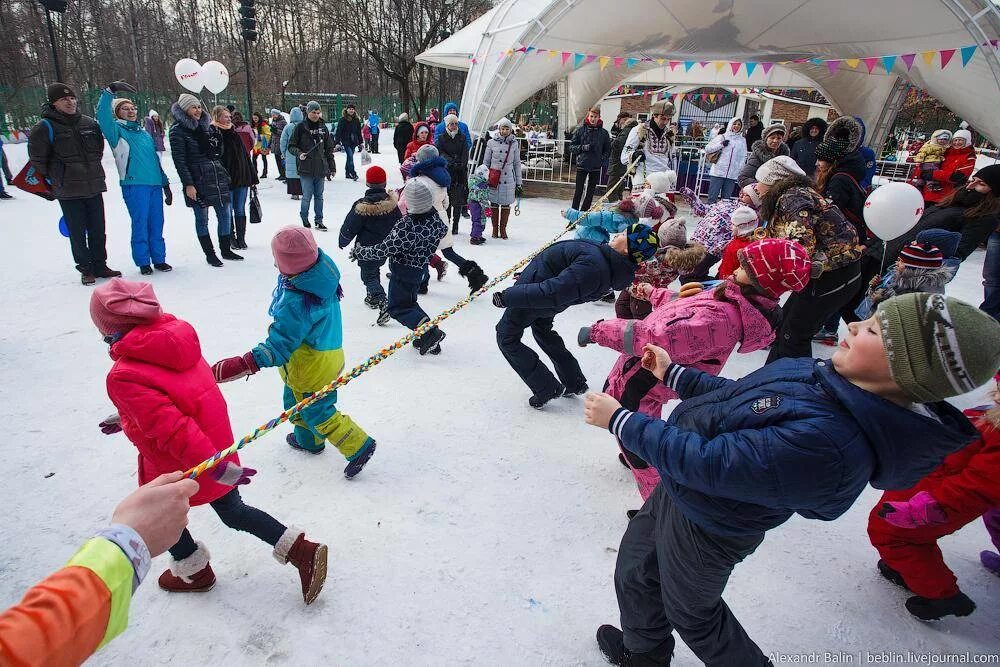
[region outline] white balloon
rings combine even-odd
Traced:
[[[217,94],[226,88],[229,82],[230,76],[226,67],[218,61],[207,61],[201,68],[201,78],[204,86],[213,93]]]
[[[892,182],[876,188],[867,198],[864,205],[864,219],[869,229],[882,240],[890,241],[901,236],[913,228],[923,214],[924,202],[921,192],[911,184],[900,182]]]
[[[201,74],[202,66],[196,61],[190,58],[185,58],[178,61],[175,66],[175,75],[179,83],[185,88],[195,93],[199,93],[203,87]]]

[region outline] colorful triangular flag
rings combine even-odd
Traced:
[[[879,59],[874,57],[870,57],[862,59],[867,69],[869,74],[871,74]]]
[[[619,68],[624,64],[624,60],[626,60],[622,57],[615,57],[613,60],[614,68]]]
[[[573,56],[574,63],[573,65],[574,69],[580,67],[583,63],[585,59],[585,54],[579,53],[575,53]]]
[[[666,59],[660,58],[659,58],[655,61],[661,66],[662,66],[666,63]]]
[[[835,60],[827,60],[826,62],[828,69],[831,74],[835,74],[838,70],[841,62],[841,60]]]
[[[851,59],[845,59],[844,61],[850,68],[855,69],[857,68],[860,62],[860,59],[855,58]]]
[[[678,65],[682,64],[680,62],[680,61],[669,61],[669,66],[672,72]]]
[[[626,61],[626,69],[630,69],[636,65],[639,61],[639,59],[635,58],[627,58]]]
[[[921,54],[924,61],[928,66],[933,65],[934,56],[938,52],[932,51],[925,51]]]
[[[562,65],[565,66],[573,55],[572,53],[563,51],[561,54],[562,56]]]
[[[696,64],[692,61],[684,61],[684,67],[686,72],[690,71],[692,67]]]
[[[748,77],[752,75],[758,64],[757,62],[751,61],[747,61],[746,64],[746,69]]]
[[[589,54],[588,54],[585,59],[583,63],[583,65],[585,65],[595,61],[598,57],[597,55]]]
[[[610,57],[606,56],[600,56],[598,60],[599,60],[600,70],[603,71],[606,67],[610,61]]]
[[[941,69],[944,69],[950,61],[954,55],[957,49],[945,49],[940,51],[941,63]]]
[[[720,72],[723,67],[727,64],[723,61],[716,61],[714,64],[716,73]]]
[[[887,73],[891,73],[895,63],[897,56],[883,56],[881,60],[884,67]]]
[[[908,72],[911,69],[915,59],[916,53],[911,53],[909,54],[902,54],[900,57],[906,66]]]
[[[714,93],[708,95],[709,99],[710,102],[713,103],[715,102],[717,95]]]
[[[742,65],[742,63],[738,62],[729,62],[732,72],[733,75],[736,75],[740,69]]]
[[[961,48],[960,52],[961,54],[962,66],[965,67],[970,61],[974,55],[977,47],[974,45]]]
[[[774,63],[770,62],[762,62],[761,66],[766,76],[769,73],[773,67]]]

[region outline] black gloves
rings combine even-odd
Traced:
[[[164,203],[168,206],[172,205],[173,197],[172,192],[168,183],[163,186],[164,199]]]
[[[723,148],[724,147],[726,147],[730,144],[730,140],[726,139],[724,139],[722,143]]]
[[[114,94],[125,92],[134,94],[138,92],[132,85],[124,81],[114,81],[107,85],[107,90]]]
[[[968,176],[962,172],[956,171],[951,174],[949,178],[950,182],[956,185],[962,185],[968,181]]]
[[[523,196],[523,185],[517,185],[515,188],[515,194],[518,198],[519,197]]]
[[[492,300],[494,306],[500,308],[506,308],[503,297],[503,293],[498,291],[493,293]]]
[[[634,160],[636,164],[640,163],[645,162],[646,158],[645,151],[639,150],[635,153],[633,153],[632,160]]]
[[[581,151],[585,153],[590,152],[591,148],[591,144],[583,144],[581,147]]]

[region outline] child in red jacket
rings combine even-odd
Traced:
[[[191,324],[163,312],[150,284],[116,278],[94,290],[89,307],[93,322],[108,344],[114,364],[106,379],[107,392],[118,411],[99,425],[107,435],[122,430],[139,451],[138,478],[140,486],[167,472],[188,470],[234,443],[226,404],[211,369],[202,356],[199,340]],[[274,556],[282,563],[291,562],[299,571],[304,601],[309,604],[318,596],[326,577],[327,546],[307,541],[302,530],[286,526],[259,509],[244,504],[236,487],[249,483],[256,470],[242,467],[235,453],[197,480],[200,488],[190,499],[191,506],[210,504],[226,526],[252,534],[274,547]],[[198,592],[210,590],[216,582],[208,550],[185,529],[177,543],[169,549],[173,561],[159,579],[160,588],[173,592]]]
[[[910,613],[923,620],[936,620],[948,615],[965,616],[975,611],[975,603],[958,589],[956,576],[947,566],[937,545],[938,539],[957,531],[1000,505],[1000,402],[990,408],[982,407],[964,411],[980,432],[982,438],[946,458],[939,467],[909,490],[885,492],[870,514],[868,532],[872,543],[879,552],[878,570],[886,579],[914,593],[904,604]],[[991,515],[984,520],[995,542],[1000,542],[996,524],[991,525]],[[981,556],[985,567],[990,567],[996,554],[984,550]],[[1000,401],[999,393],[994,395],[994,401]]]
[[[718,274],[719,279],[727,279],[739,268],[740,264],[738,257],[738,252],[754,241],[754,233],[758,226],[759,221],[757,212],[747,206],[738,206],[731,215],[731,223],[733,234],[733,238],[727,245],[724,251]]]

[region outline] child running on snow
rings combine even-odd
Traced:
[[[470,176],[468,182],[468,206],[472,223],[470,235],[470,244],[475,245],[485,244],[483,233],[485,229],[485,222],[484,218],[492,216],[492,210],[490,206],[489,190],[487,181],[489,169],[484,165],[480,165]]]
[[[402,216],[398,206],[398,199],[395,193],[386,191],[386,173],[380,166],[371,166],[366,172],[366,183],[367,189],[364,197],[356,201],[347,215],[341,229],[338,244],[340,248],[344,248],[356,239],[358,244],[366,246],[374,245],[383,241]],[[386,294],[380,282],[380,270],[385,260],[358,261],[362,281],[366,288],[365,304],[376,310],[384,311],[387,304]]]
[[[277,367],[284,384],[284,406],[287,410],[338,378],[344,367],[340,274],[335,262],[318,247],[311,230],[298,226],[285,226],[277,232],[271,242],[273,256],[280,275],[268,313],[274,318],[266,339],[244,355],[220,360],[213,367],[216,380],[222,384],[254,374],[263,368]],[[337,395],[334,391],[305,408],[290,420],[296,428],[285,440],[291,447],[313,454],[320,454],[329,440],[348,461],[343,473],[347,479],[354,479],[375,452],[376,442],[348,416],[336,408]]]
[[[653,311],[643,320],[610,319],[581,328],[578,341],[581,346],[596,343],[622,353],[607,378],[604,391],[628,408],[656,418],[661,417],[663,405],[679,395],[640,366],[639,359],[647,343],[663,347],[677,363],[696,368],[714,376],[719,374],[737,344],[740,354],[765,349],[772,340],[780,317],[778,300],[786,291],[801,291],[809,281],[811,264],[805,249],[796,242],[779,239],[762,239],[739,251],[740,266],[731,277],[714,289],[683,298],[665,288],[655,288],[648,284],[640,285],[636,292],[650,303]],[[660,479],[656,469],[627,449],[623,448],[624,461],[633,470],[643,501],[650,496]]]
[[[89,314],[108,345],[114,363],[106,379],[107,393],[118,411],[99,424],[105,435],[123,431],[139,452],[138,485],[144,485],[162,474],[190,469],[233,444],[234,438],[225,401],[202,354],[197,334],[189,323],[163,312],[151,285],[116,278],[93,291]],[[234,530],[248,532],[274,547],[274,555],[282,564],[291,562],[300,574],[301,591],[306,605],[314,601],[326,580],[327,546],[306,540],[302,530],[286,526],[268,514],[244,503],[236,487],[250,483],[257,470],[241,466],[237,453],[222,460],[216,468],[198,478],[199,491],[189,499],[192,506],[210,504],[223,523]],[[170,592],[198,592],[210,590],[216,583],[207,548],[185,529],[177,543],[168,550],[172,557],[170,568],[159,576],[159,587]]]
[[[680,273],[691,270],[703,259],[705,251],[701,245],[687,243],[686,222],[682,217],[658,223],[652,227],[659,239],[659,247],[653,259],[638,265],[632,285],[621,292],[615,303],[616,317],[623,319],[642,319],[651,312],[652,307],[648,300],[639,297],[636,291],[640,284],[648,284],[655,288],[666,288],[677,279]]]
[[[922,620],[936,620],[948,615],[967,616],[975,610],[975,603],[959,589],[955,575],[947,566],[937,545],[939,539],[956,531],[982,516],[994,542],[1000,548],[1000,523],[995,519],[1000,505],[1000,485],[997,481],[1000,464],[1000,393],[993,394],[994,404],[964,411],[979,432],[978,440],[946,458],[939,467],[913,487],[902,491],[886,491],[869,515],[868,535],[881,556],[876,566],[884,578],[914,593],[905,603],[907,611]],[[994,552],[984,551],[981,555],[983,565],[1000,575],[1000,558]]]
[[[385,323],[389,315],[408,328],[415,330],[430,319],[417,303],[419,289],[427,270],[429,259],[449,229],[434,206],[434,195],[424,180],[413,178],[405,185],[404,194],[407,204],[406,214],[399,220],[384,240],[377,244],[368,246],[356,244],[350,255],[360,261],[375,261],[388,259],[390,272],[388,301],[379,317],[379,323]],[[445,333],[435,326],[413,341],[420,355],[441,353],[440,343],[445,337]]]
[[[739,250],[745,248],[754,241],[754,235],[759,223],[757,212],[748,206],[742,205],[734,210],[731,215],[731,222],[733,238],[726,246],[718,272],[719,279],[728,279],[740,266],[738,255]]]
[[[735,565],[754,552],[769,531],[798,513],[806,518],[833,520],[846,512],[869,483],[879,489],[909,488],[937,466],[945,456],[972,442],[977,432],[960,411],[943,400],[972,390],[988,381],[1000,366],[1000,323],[977,308],[946,296],[917,293],[896,297],[880,304],[875,317],[851,324],[832,359],[784,358],[735,381],[676,364],[664,349],[647,344],[641,365],[678,393],[682,401],[665,421],[626,409],[607,394],[589,394],[586,400],[586,423],[609,428],[626,448],[654,466],[663,479],[628,526],[618,553],[615,582],[624,632],[608,624],[597,630],[598,646],[612,664],[668,664],[674,647],[673,629],[705,664],[759,667],[771,664],[721,598]]]

